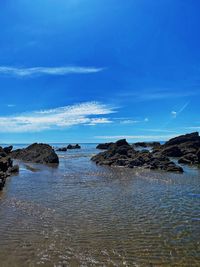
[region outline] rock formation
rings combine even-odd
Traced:
[[[35,143],[23,149],[19,149],[12,151],[11,156],[12,158],[21,160],[26,162],[30,162],[44,164],[57,164],[59,163],[59,159],[53,148],[49,145],[47,144],[41,144]]]
[[[4,186],[6,181],[6,178],[12,174],[17,173],[19,170],[19,166],[17,165],[13,166],[13,162],[9,154],[12,150],[12,146],[4,148],[0,147],[0,189],[1,191]]]
[[[149,150],[138,151],[133,148],[133,146],[129,145],[125,139],[123,139],[118,141],[110,146],[109,147],[107,151],[98,154],[91,158],[95,163],[100,165],[117,166],[132,168],[139,167],[148,169],[161,170],[176,172],[183,172],[183,169],[179,166],[178,166],[167,157],[159,154],[154,154],[148,151]]]

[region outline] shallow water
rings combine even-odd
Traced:
[[[94,145],[84,145],[82,150],[70,151],[60,154],[60,164],[58,168],[52,168],[40,165],[20,163],[20,175],[8,178],[5,189],[0,194],[0,267],[42,266],[135,266],[141,267],[166,266],[178,266],[185,267],[200,266],[200,170],[187,168],[184,174],[177,174],[137,170],[126,170],[122,168],[110,168],[97,166],[90,161],[90,157],[97,152]]]

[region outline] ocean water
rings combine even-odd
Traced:
[[[103,266],[172,267],[200,267],[200,169],[185,167],[185,174],[177,174],[144,170],[129,170],[122,168],[113,168],[97,166],[90,160],[91,156],[99,152],[95,148],[96,144],[82,144],[82,149],[59,153],[60,163],[57,168],[34,164],[20,162],[20,171],[19,175],[8,178],[5,188],[0,194],[0,267],[47,266]],[[25,145],[18,145],[14,148],[22,147]],[[64,146],[58,143],[53,146]]]

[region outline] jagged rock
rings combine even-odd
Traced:
[[[140,167],[150,169],[154,169],[177,172],[183,172],[183,169],[174,163],[169,160],[169,158],[161,154],[154,154],[147,150],[143,151],[136,151],[133,147],[129,145],[125,139],[122,139],[113,144],[109,147],[107,151],[99,153],[93,157],[92,156],[92,161],[97,162],[95,163],[101,165],[118,166],[131,168]]]
[[[194,154],[190,153],[188,154],[187,154],[182,157],[178,160],[178,163],[187,164],[191,165],[194,164],[198,164],[198,156]]]
[[[138,143],[134,143],[133,146],[136,147],[142,147],[147,148],[148,147],[153,148],[157,148],[161,146],[162,145],[158,142],[136,142]]]
[[[67,147],[67,149],[81,149],[81,146],[79,144],[73,145],[69,144]]]
[[[12,153],[11,152],[13,148],[13,146],[7,146],[9,147],[4,147],[3,149],[6,154]]]
[[[200,140],[199,133],[197,132],[193,132],[195,133],[192,133],[184,135],[179,136],[171,139],[163,145],[166,147],[174,145],[178,145],[188,142],[192,143],[190,142],[196,142],[200,144]]]
[[[114,144],[113,142],[109,142],[111,143],[106,143],[98,144],[96,148],[97,149],[103,150],[107,150],[110,146]]]
[[[11,158],[22,160],[26,162],[40,163],[43,164],[57,164],[59,163],[59,159],[53,148],[50,145],[46,144],[41,144],[35,143],[23,149],[19,149],[12,151],[11,156],[13,157]]]
[[[169,157],[179,157],[183,156],[183,152],[182,151],[178,146],[174,145],[174,146],[167,147],[162,150],[162,154]]]
[[[11,173],[10,174],[10,170],[12,170],[13,166],[13,162],[9,156],[3,156],[5,157],[0,157],[0,189],[1,191],[3,187],[4,187],[6,179]],[[15,169],[17,168],[15,165]]]
[[[7,155],[7,154],[1,146],[0,148],[0,157],[6,157]]]

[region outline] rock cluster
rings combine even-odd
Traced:
[[[10,147],[6,147],[4,148],[0,147],[0,189],[1,191],[5,184],[5,182],[7,177],[14,173],[17,173],[19,170],[19,166],[17,165],[13,166],[13,162],[10,156],[10,154],[12,150],[13,147],[11,145]]]
[[[12,158],[21,160],[26,162],[30,162],[44,164],[57,164],[59,163],[59,159],[53,148],[49,145],[47,144],[41,144],[35,143],[23,149],[19,149],[12,151],[11,156]]]
[[[67,149],[81,149],[81,146],[79,144],[73,145],[69,144],[67,147]]]
[[[200,137],[198,132],[188,134],[179,136],[171,139],[163,145],[158,148],[160,149],[155,149],[154,152],[155,153],[169,157],[171,157],[178,158],[178,162],[181,163],[185,164],[194,165],[200,164]]]
[[[133,146],[129,145],[125,139],[122,139],[113,144],[109,146],[108,150],[100,153],[92,157],[92,162],[93,161],[97,164],[101,165],[116,166],[121,166],[131,168],[140,167],[148,169],[161,170],[176,172],[183,172],[183,169],[179,166],[178,166],[167,157],[163,155],[157,153],[153,153],[147,150],[140,151],[134,150]]]
[[[58,147],[57,151],[62,152],[66,152],[67,150],[76,149],[81,149],[81,146],[79,144],[73,145],[69,144],[68,146],[59,148]]]

